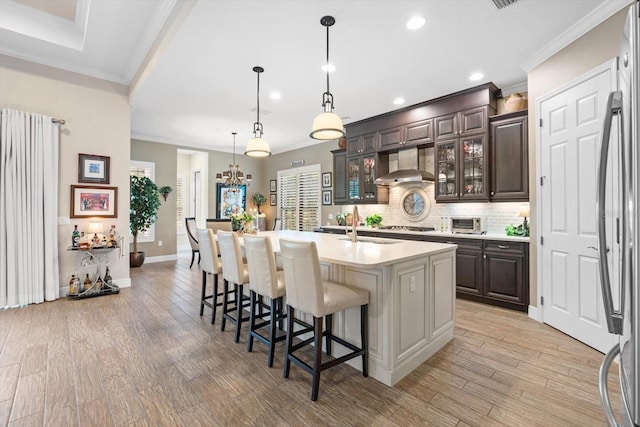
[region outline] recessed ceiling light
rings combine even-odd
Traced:
[[[393,104],[398,105],[404,104],[405,102],[404,98],[398,97],[393,100]]]
[[[332,64],[327,64],[323,66],[322,69],[323,72],[331,72],[335,71],[336,67]]]
[[[413,16],[407,21],[406,26],[408,29],[413,30],[418,29],[424,26],[426,21],[424,17],[418,16]]]
[[[270,98],[274,100],[278,100],[281,99],[281,94],[277,92],[272,92],[271,91]]]
[[[484,76],[482,73],[478,72],[475,72],[469,76],[469,80],[472,81],[476,81],[480,80],[485,77]]]

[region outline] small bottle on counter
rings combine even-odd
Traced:
[[[104,279],[104,283],[108,284],[106,285],[111,285],[113,280],[112,281],[112,277],[110,274],[109,268],[107,265]]]
[[[77,225],[74,225],[74,229],[72,233],[72,246],[73,248],[77,248],[80,240],[80,233]]]
[[[72,274],[69,284],[68,293],[70,295],[75,295],[76,293],[75,285],[76,283],[76,278],[75,274]]]
[[[89,289],[92,285],[92,282],[90,278],[88,272],[84,281],[84,288],[85,290]]]

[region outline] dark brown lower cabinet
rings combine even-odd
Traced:
[[[486,241],[484,252],[484,280],[485,288],[484,297],[491,300],[497,305],[527,312],[529,303],[528,268],[528,244],[504,241]]]

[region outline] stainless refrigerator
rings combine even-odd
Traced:
[[[617,58],[618,66],[617,84],[619,90],[609,95],[601,148],[597,195],[599,263],[602,292],[609,331],[620,336],[619,343],[607,353],[600,369],[599,382],[600,398],[609,426],[638,426],[640,422],[640,270],[640,100],[639,74],[640,56],[639,40],[640,18],[640,2],[636,0],[630,7],[625,24],[621,48]],[[617,422],[608,396],[607,379],[610,367],[618,358],[622,396],[621,419]],[[608,239],[606,225],[612,215],[614,219],[614,227],[611,231],[613,239]],[[607,196],[612,198],[614,209],[609,213],[605,207]],[[607,264],[609,251],[615,251],[612,265]],[[607,182],[607,164],[613,169],[608,173],[611,181]],[[607,241],[615,242],[608,246]]]

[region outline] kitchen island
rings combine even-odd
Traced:
[[[361,238],[355,243],[343,235],[290,231],[259,232],[259,236],[270,236],[274,250],[278,255],[280,238],[297,240],[316,241],[323,279],[355,286],[369,291],[369,375],[387,385],[392,386],[426,360],[452,339],[454,334],[456,269],[455,262],[456,245],[374,238]],[[358,308],[334,314],[333,334],[360,345],[360,313]],[[338,357],[348,352],[337,344],[333,356]],[[361,360],[357,358],[347,362],[361,370]],[[307,323],[313,319],[302,317]]]

